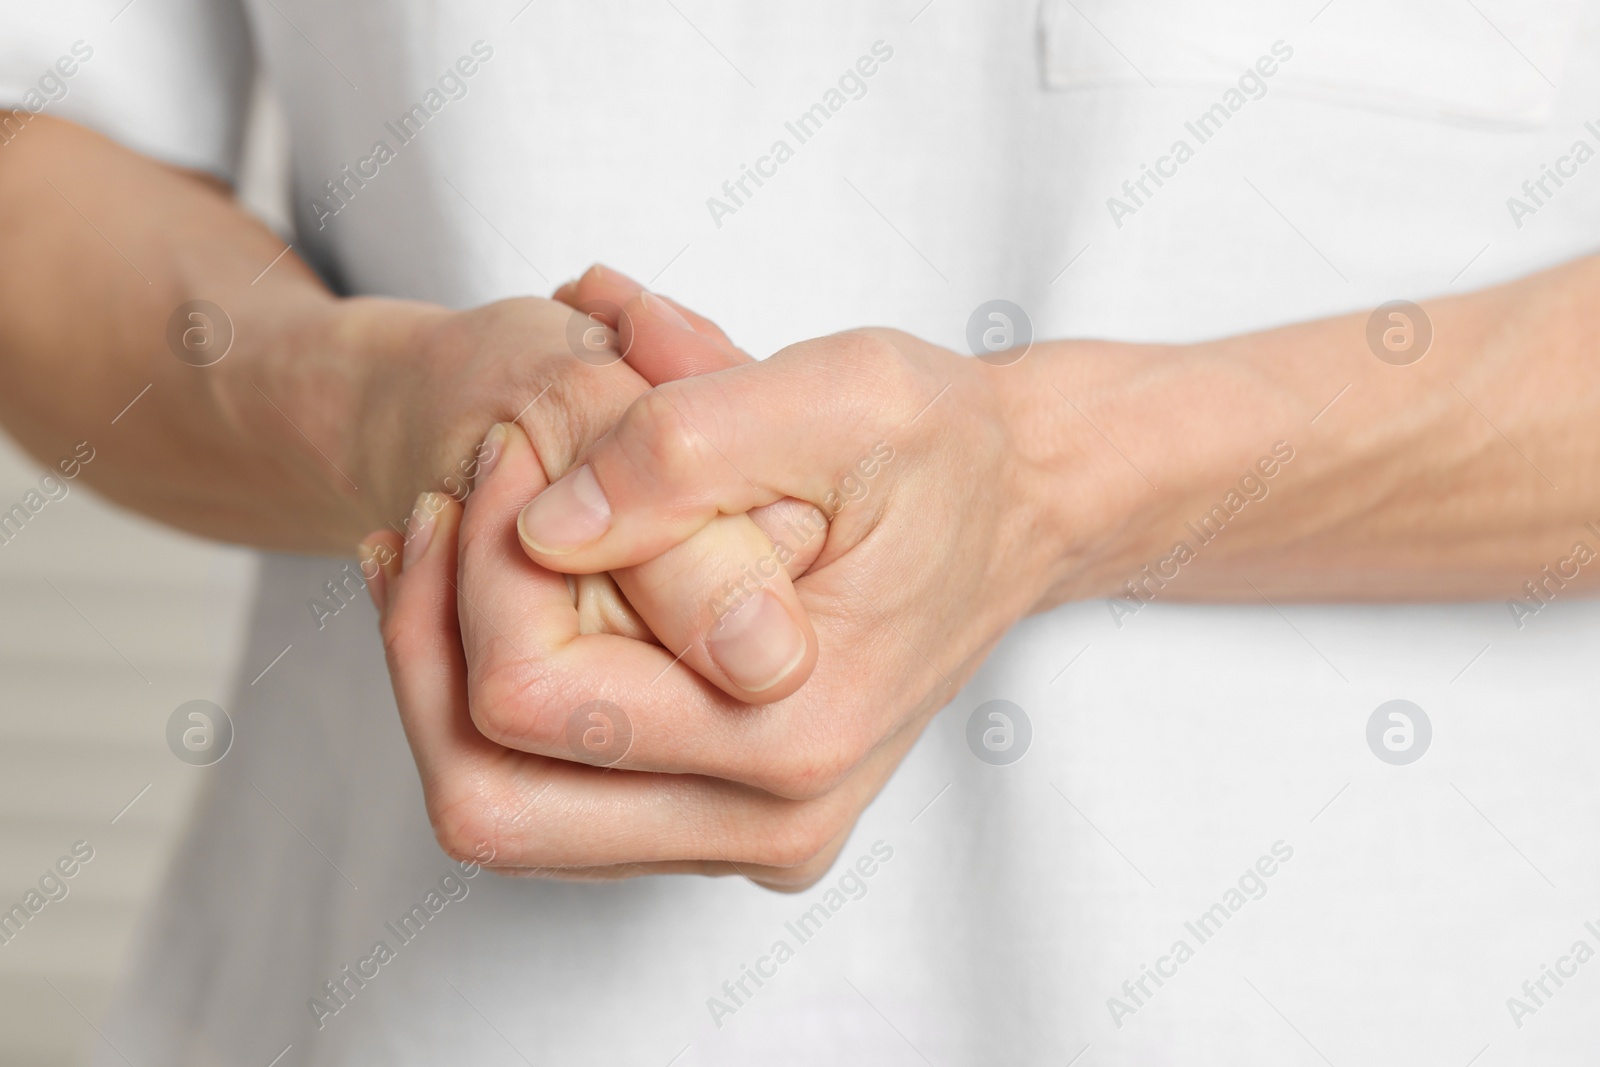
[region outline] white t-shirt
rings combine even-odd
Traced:
[[[720,1064],[1540,1064],[1593,1062],[1600,995],[1600,720],[1594,705],[1599,610],[1567,596],[1518,621],[1505,603],[1400,607],[1151,607],[1119,620],[1103,601],[1069,606],[1019,625],[919,742],[817,888],[786,897],[731,879],[653,878],[606,886],[456,876],[432,839],[364,600],[319,623],[310,607],[337,562],[269,558],[245,663],[247,679],[291,643],[294,650],[230,705],[238,732],[154,916],[137,973],[105,1034],[132,1063],[347,1066],[445,1063]],[[21,102],[57,95],[49,68],[80,39],[93,49],[47,108],[167,160],[231,172],[252,42],[289,117],[299,249],[343,289],[467,305],[550,288],[601,259],[712,315],[753,352],[862,323],[889,324],[961,349],[972,309],[1000,297],[1026,308],[1036,336],[1188,341],[1487,285],[1587,252],[1600,234],[1600,166],[1573,148],[1600,144],[1599,11],[1573,2],[890,0],[415,3],[158,0],[9,9],[0,50],[0,98]],[[1032,746],[1009,766],[981,761],[967,745],[969,717],[994,698],[1024,709]],[[1390,720],[1391,699],[1422,708]]]

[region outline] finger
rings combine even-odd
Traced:
[[[631,361],[633,369],[653,385],[673,377],[708,373],[751,359],[735,347],[714,324],[661,297],[647,293],[638,283],[597,263],[576,281],[567,283],[558,290],[557,297],[580,314],[567,328],[575,350],[581,346],[580,358],[597,366],[609,365],[628,354],[632,336],[630,309],[636,318],[644,308],[646,317],[657,316],[679,327],[684,336],[667,345],[640,345],[638,358]]]
[[[773,545],[783,562],[783,554],[788,553],[784,568],[791,581],[806,574],[825,548],[828,536],[828,520],[825,513],[813,505],[793,498],[785,498],[774,503],[753,509],[747,515]]]
[[[577,764],[518,753],[494,744],[474,728],[467,709],[467,668],[457,627],[456,599],[452,585],[460,507],[442,494],[424,494],[414,511],[413,534],[404,547],[405,566],[389,577],[383,636],[400,716],[422,779],[429,815],[442,845],[456,858],[483,860],[487,846],[491,867],[588,878],[674,871],[741,873],[779,879],[789,876],[784,863],[768,869],[761,857],[789,858],[760,848],[760,835],[770,833],[797,805],[719,781],[606,772]],[[740,832],[708,837],[709,827],[740,827]]]
[[[752,362],[748,356],[723,338],[699,332],[676,306],[658,295],[642,291],[621,307],[618,329],[618,345],[631,367],[653,386],[680,378],[709,373]]]
[[[624,352],[632,351],[632,334],[635,310],[646,310],[651,325],[664,325],[700,338],[724,357],[726,366],[755,362],[747,352],[734,344],[716,323],[671,298],[643,290],[622,306],[622,315],[617,319]],[[654,379],[635,361],[634,368],[654,385],[675,378],[667,373]],[[646,353],[651,346],[645,346]]]
[[[464,761],[486,754],[486,743],[465,716],[450,713],[465,706],[466,665],[459,635],[455,593],[448,577],[461,508],[453,499],[433,492],[420,495],[407,526],[409,536],[402,547],[403,569],[386,580],[386,604],[381,621],[386,656],[404,731],[414,754],[430,803],[430,817],[436,817],[431,801],[439,792],[433,787]]]
[[[600,264],[594,264],[573,283],[574,306],[583,306],[613,329],[618,329],[621,307],[643,291],[644,287],[626,275]]]
[[[620,331],[623,327],[620,311],[646,291],[643,285],[610,268],[596,264],[574,283],[574,297],[577,302],[592,302],[601,318],[609,316],[608,325]],[[670,298],[660,297],[687,320],[693,330],[736,354],[745,362],[751,358],[738,349],[721,329],[711,320]]]
[[[686,318],[697,333],[717,341],[729,349],[739,354],[747,362],[753,359],[735,344],[716,323],[676,300],[662,295],[661,299]]]
[[[581,630],[585,633],[614,633],[642,640],[653,640],[648,629],[608,574],[570,576],[568,581],[579,615]],[[382,547],[383,536],[381,532],[363,541],[360,547],[364,574],[374,573],[374,580],[368,580],[368,588],[381,615],[383,608],[384,574],[374,557]],[[583,427],[570,419],[561,428],[567,435],[567,449],[582,449]],[[574,280],[557,289],[556,299],[571,295],[577,285]],[[543,464],[562,463],[558,449],[549,451]],[[536,428],[553,420],[538,418],[537,413],[528,421]],[[454,496],[465,499],[460,490],[469,484],[458,480]],[[474,455],[475,464],[483,458],[482,445]],[[608,337],[603,343],[614,351],[613,338]],[[592,432],[597,435],[606,427],[597,427]],[[579,438],[575,444],[570,438]]]
[[[358,549],[361,573],[380,620],[386,613],[388,584],[399,574],[403,543],[400,536],[387,528],[370,534],[360,542]]]
[[[775,545],[746,515],[719,516],[683,543],[638,566],[613,571],[616,582],[650,630],[667,649],[677,653],[683,663],[733,697],[747,703],[769,703],[790,695],[807,680],[817,661],[817,641],[809,615],[800,604],[787,569],[794,555],[785,545]],[[813,533],[809,541],[792,540],[815,553],[823,538]]]
[[[533,563],[522,550],[515,534],[515,514],[545,483],[536,458],[519,430],[506,426],[468,501],[460,548],[461,631],[469,665],[471,713],[480,731],[495,742],[528,752],[631,769],[706,774],[729,778],[755,775],[748,784],[765,787],[764,768],[752,767],[734,739],[770,731],[775,744],[787,721],[780,714],[753,725],[747,716],[728,714],[726,701],[708,679],[726,675],[704,642],[669,649],[609,634],[584,634],[564,576]],[[783,684],[796,686],[815,662],[816,637],[785,575],[764,587],[787,591],[777,606],[806,651]],[[621,707],[625,729],[595,747],[581,721],[573,728],[574,717],[596,700]],[[776,684],[758,691],[729,676],[724,689],[746,703],[786,691]],[[793,644],[766,649],[767,660],[751,662],[774,674],[794,657]],[[730,640],[772,620],[747,616],[730,620],[723,636]],[[702,584],[720,573],[695,562]],[[713,554],[737,561],[750,553],[713,550]],[[703,584],[696,599],[710,610]],[[749,537],[761,537],[747,522]]]
[[[726,516],[644,564],[614,573],[621,597],[611,600],[592,584],[586,590],[615,612],[607,625],[586,624],[581,611],[574,615],[567,581],[546,570],[528,579],[529,596],[549,609],[540,615],[537,642],[558,649],[578,638],[620,634],[641,636],[627,624],[622,597],[657,641],[679,661],[724,692],[746,703],[766,703],[786,697],[802,686],[816,665],[817,641],[810,618],[801,605],[786,568],[793,553],[775,545],[745,516]],[[503,518],[508,541],[515,547],[514,514],[542,484],[520,433],[507,426],[501,443],[479,452],[500,456],[473,495],[490,497],[475,503],[474,514],[494,515],[500,499],[515,496],[515,503]],[[812,527],[807,538],[789,537],[813,558],[822,540]],[[520,478],[514,472],[525,464],[533,477]],[[471,612],[466,621],[469,632],[478,622]],[[500,627],[501,635],[520,632],[516,628]],[[629,662],[646,663],[630,651]],[[669,764],[650,769],[683,769]]]
[[[643,289],[640,285],[624,275],[595,264],[578,279],[564,283],[556,289],[553,299],[572,308],[581,318],[575,317],[568,327],[569,342],[580,359],[595,366],[606,367],[622,358],[616,334],[620,319],[621,306]]]
[[[894,456],[886,436],[918,414],[875,399],[873,389],[839,389],[840,361],[808,358],[807,344],[784,350],[762,364],[742,366],[657,387],[634,402],[614,427],[587,452],[583,463],[539,495],[519,517],[519,532],[532,559],[577,574],[636,565],[687,539],[719,515],[739,514],[790,496],[813,504],[832,521],[847,504],[863,497],[882,466]],[[852,521],[869,523],[874,504],[856,508]],[[891,396],[915,396],[915,390],[899,387],[882,391]],[[927,388],[929,400],[937,399],[938,389]]]
[[[617,584],[610,573],[590,575],[565,575],[578,616],[579,634],[613,634],[644,642],[660,643]]]
[[[640,565],[615,571],[616,583],[648,627],[667,648],[681,653],[687,665],[740,700],[767,702],[784,697],[804,683],[815,663],[815,641],[807,614],[800,608],[790,580],[808,568],[825,542],[826,524],[797,502],[779,502],[750,516],[720,516],[687,540]],[[623,308],[623,336],[630,364],[652,383],[746,363],[749,358],[694,331],[681,315],[660,299],[642,291]]]
[[[804,683],[814,667],[816,644],[809,618],[800,606],[790,581],[814,561],[825,540],[826,523],[800,524],[793,508],[785,508],[774,514],[720,516],[682,543],[639,565],[613,572],[617,585],[659,642],[681,655],[686,665],[741,701],[766,703],[787,696]],[[662,299],[641,291],[623,307],[621,335],[629,363],[650,383],[708,372],[750,362],[744,354],[695,331],[684,317]]]
[[[834,791],[813,800],[786,800],[717,779],[617,771],[606,772],[573,764],[557,765],[545,779],[545,785],[508,818],[501,816],[492,821],[497,861],[540,874],[590,879],[640,873],[689,869],[697,873],[736,873],[770,888],[792,891],[811,885],[831,867],[848,839],[860,814],[886,782],[922,729],[920,721],[889,739]],[[485,836],[473,821],[466,836],[480,842]]]
[[[608,589],[587,588],[596,604],[611,606],[620,617],[625,602],[659,643],[680,656],[684,664],[743,702],[767,702],[785,697],[805,682],[815,664],[816,643],[810,620],[799,604],[790,580],[811,565],[825,541],[826,523],[787,504],[772,514],[720,517],[682,543],[635,567],[618,570],[614,575],[619,596],[610,599]],[[694,330],[683,316],[661,299],[639,289],[622,310],[623,335],[630,364],[651,384],[669,377],[707,373],[748,362],[746,355]],[[600,267],[586,274],[591,290],[620,295],[625,286]],[[641,634],[618,625],[581,624],[580,632]]]
[[[714,325],[671,301],[642,290],[622,306],[618,341],[630,365],[652,386],[752,362],[749,356],[731,344]],[[820,552],[826,538],[810,534],[821,518],[814,507],[801,501],[786,499],[749,511],[749,517],[775,546],[782,546],[788,558],[784,566],[791,580],[805,573]]]

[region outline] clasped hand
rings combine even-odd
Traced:
[[[396,697],[439,842],[454,857],[476,856],[487,843],[503,872],[598,879],[656,872],[738,873],[772,888],[802,889],[826,873],[854,824],[935,712],[948,703],[1007,629],[1035,606],[1056,573],[1060,537],[1035,473],[1014,440],[1019,395],[997,369],[887,329],[853,332],[792,345],[758,364],[739,351],[713,324],[608,271],[593,270],[556,297],[595,312],[624,361],[566,359],[551,390],[567,397],[566,376],[613,376],[636,395],[596,438],[545,448],[552,408],[535,405],[520,423],[497,423],[479,449],[475,485],[463,501],[425,493],[412,516],[413,536],[373,535],[365,549],[389,563],[373,586]]]

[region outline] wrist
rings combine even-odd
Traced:
[[[297,502],[283,518],[299,527],[291,541],[310,551],[344,552],[395,512],[382,477],[374,470],[374,457],[401,452],[404,442],[398,413],[384,410],[385,380],[404,371],[426,325],[445,312],[428,304],[373,298],[339,298],[318,296],[274,309],[271,325],[254,332],[261,342],[229,363],[233,373],[219,379],[222,400],[241,436],[255,443],[279,484],[280,499]]]
[[[1272,454],[1284,435],[1273,431],[1276,404],[1269,382],[1207,345],[1178,346],[1071,341],[1040,345],[1014,369],[1024,372],[1004,381],[1028,506],[1041,532],[1037,612],[1071,600],[1121,596],[1146,601],[1158,595],[1182,598],[1185,580],[1199,590],[1203,579],[1190,579],[1218,527],[1211,505],[1222,504],[1230,521],[1246,508],[1227,509],[1262,493],[1255,481],[1271,482],[1255,465],[1264,457],[1276,477],[1285,462]]]

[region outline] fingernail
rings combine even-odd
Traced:
[[[681,330],[692,331],[693,327],[686,318],[664,299],[646,291],[640,294],[641,303],[647,314],[658,320]]]
[[[586,463],[551,485],[525,507],[518,519],[519,533],[534,550],[551,555],[568,554],[596,540],[608,530],[611,517],[609,504],[591,468]]]
[[[402,570],[402,553],[394,550],[385,545],[383,549],[383,553],[379,558],[384,578],[385,599],[394,581],[398,578]]]
[[[419,560],[424,557],[432,541],[438,515],[445,505],[445,496],[434,492],[421,493],[406,524],[409,534],[404,547],[403,570],[408,570]]]
[[[498,463],[508,438],[509,429],[506,423],[497,423],[491,427],[477,451],[477,467],[473,485],[481,485]]]
[[[763,590],[721,620],[708,642],[709,654],[735,684],[750,693],[758,693],[776,686],[797,667],[807,651],[805,638],[781,603],[770,592]]]
[[[375,609],[381,616],[385,609],[387,594],[386,582],[387,574],[384,565],[385,558],[394,556],[380,534],[373,534],[359,543],[358,552],[360,570]]]

